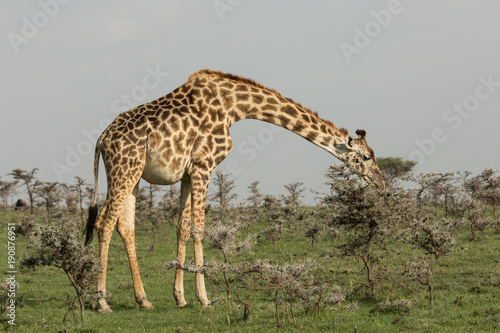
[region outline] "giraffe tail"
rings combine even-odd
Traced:
[[[94,194],[93,203],[89,207],[89,211],[88,218],[85,230],[85,241],[84,246],[88,245],[92,241],[95,224],[98,214],[97,198],[98,192],[97,190],[98,186],[98,173],[99,169],[100,149],[101,138],[100,137],[96,145],[95,152],[93,169],[94,177]]]

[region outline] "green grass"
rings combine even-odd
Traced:
[[[500,331],[500,235],[490,228],[478,241],[472,243],[466,231],[458,233],[459,242],[468,249],[442,258],[435,270],[435,299],[433,309],[428,306],[428,293],[425,287],[402,279],[393,292],[392,299],[410,299],[413,305],[406,311],[380,311],[378,304],[389,296],[392,280],[380,285],[376,299],[369,300],[352,296],[340,305],[323,305],[319,311],[307,312],[299,306],[295,307],[296,323],[282,313],[283,325],[276,327],[274,291],[257,286],[235,284],[239,292],[249,299],[251,313],[248,321],[243,321],[243,311],[224,302],[202,309],[195,298],[193,274],[185,273],[185,295],[189,305],[185,308],[177,308],[172,295],[174,272],[166,270],[162,265],[176,258],[175,226],[169,224],[161,226],[155,250],[147,251],[152,239],[150,232],[137,230],[138,257],[142,278],[148,298],[156,308],[152,311],[141,310],[135,301],[126,252],[118,233],[113,235],[109,256],[107,290],[112,293],[108,301],[114,313],[106,316],[87,308],[85,323],[78,323],[70,318],[65,327],[71,332],[287,332],[295,331],[314,332],[353,332],[356,326],[359,332],[486,332]],[[4,320],[0,324],[4,330],[20,332],[57,332],[63,330],[62,319],[67,309],[67,300],[74,298],[74,292],[63,271],[53,268],[42,267],[34,271],[21,271],[15,276],[20,286],[16,294],[17,306],[15,329]],[[273,246],[269,243],[256,243],[251,254],[247,253],[232,258],[233,263],[267,258],[274,263],[299,262],[311,258],[320,264],[314,270],[315,277],[329,284],[339,286],[344,290],[354,288],[364,280],[362,265],[353,258],[340,258],[333,249],[340,241],[321,236],[313,249],[301,231],[289,232]],[[15,213],[0,212],[0,242],[2,251],[7,252],[7,224]],[[27,239],[18,234],[16,241],[16,257],[19,261],[26,249]],[[226,294],[219,286],[208,283],[207,288],[210,300],[222,297]],[[215,257],[220,259],[220,255],[205,246],[205,258]],[[254,233],[265,228],[265,224],[252,225],[249,232]],[[7,272],[6,255],[2,254],[2,271]],[[188,260],[194,255],[191,241],[188,250]]]

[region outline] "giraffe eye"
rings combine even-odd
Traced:
[[[365,162],[369,160],[370,160],[370,156],[368,155],[362,155],[363,162],[364,160]]]

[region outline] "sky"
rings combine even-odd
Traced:
[[[10,180],[9,172],[16,168],[30,170],[37,166],[39,180],[72,183],[77,175],[93,183],[92,168],[95,139],[119,113],[167,94],[186,81],[190,74],[206,67],[251,78],[318,112],[320,116],[350,130],[366,129],[368,143],[379,157],[400,157],[417,161],[415,172],[442,172],[468,170],[476,174],[487,168],[500,169],[498,126],[500,122],[500,2],[493,0],[386,0],[382,1],[326,0],[305,1],[289,0],[121,1],[69,0],[8,1],[0,0],[0,94],[2,102],[0,128],[0,180]],[[263,122],[249,120],[236,123],[230,129],[234,149],[218,169],[233,174],[239,201],[249,197],[248,186],[258,179],[262,194],[279,195],[285,193],[284,184],[303,182],[305,189],[303,203],[315,204],[315,195],[310,190],[327,192],[325,173],[329,165],[342,163],[329,154],[293,133]],[[105,175],[101,164],[100,191],[105,190]]]

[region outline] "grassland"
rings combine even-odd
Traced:
[[[107,300],[115,313],[104,315],[90,309],[85,310],[85,323],[69,319],[63,326],[62,319],[68,308],[68,300],[74,298],[74,292],[63,270],[44,266],[34,271],[20,271],[15,275],[20,288],[16,293],[17,308],[15,326],[2,319],[0,326],[7,331],[24,332],[59,332],[65,328],[70,332],[288,332],[296,331],[319,332],[363,332],[500,332],[500,234],[490,228],[476,241],[472,241],[466,231],[460,231],[456,235],[460,244],[464,245],[467,249],[442,258],[435,270],[435,300],[433,308],[429,306],[428,292],[425,287],[405,279],[392,279],[380,284],[376,298],[366,298],[351,292],[365,280],[362,264],[353,258],[341,258],[334,249],[343,239],[322,234],[313,248],[300,229],[287,231],[282,239],[276,241],[274,246],[269,242],[255,242],[252,251],[232,258],[233,262],[254,261],[261,258],[280,264],[303,261],[310,258],[318,263],[312,273],[317,279],[346,291],[346,300],[336,304],[324,304],[314,311],[295,305],[295,322],[283,312],[284,307],[280,305],[282,323],[276,326],[274,295],[275,291],[257,284],[233,284],[250,305],[250,317],[244,322],[242,308],[236,308],[225,300],[207,308],[202,308],[195,299],[193,274],[185,273],[185,293],[189,306],[177,309],[172,294],[174,271],[164,269],[164,263],[174,260],[176,256],[175,225],[163,224],[157,229],[155,250],[150,250],[153,235],[145,228],[137,231],[138,258],[146,293],[155,307],[154,311],[144,311],[135,303],[127,256],[119,234],[113,234],[109,258],[107,288],[111,295]],[[11,221],[15,213],[0,212],[1,265],[3,273],[7,271],[7,223]],[[226,292],[219,286],[208,282],[207,290],[211,299],[224,298]],[[28,241],[24,236],[16,235],[16,260],[20,259],[25,251]],[[392,300],[410,300],[412,305],[402,308],[380,306],[388,298]],[[261,222],[252,225],[247,232],[256,233],[269,225]],[[206,246],[205,257],[221,259],[221,255]],[[392,264],[388,257],[387,268],[396,270],[402,262]],[[187,255],[192,256],[191,242]]]

